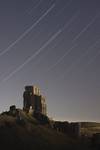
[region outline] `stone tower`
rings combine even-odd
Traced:
[[[41,95],[40,90],[38,87],[34,86],[25,86],[25,90],[23,94],[23,109],[28,112],[29,112],[30,109],[36,112],[42,113],[42,114],[46,115],[47,113],[47,108],[45,100],[45,97]]]

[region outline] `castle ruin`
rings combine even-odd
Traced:
[[[44,115],[47,115],[47,107],[45,99],[45,97],[41,95],[40,90],[38,87],[34,86],[25,86],[25,90],[23,94],[23,109],[28,112],[38,112]]]

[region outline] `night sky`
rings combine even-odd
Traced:
[[[46,96],[46,100],[48,108],[48,115],[54,119],[58,120],[79,121],[100,121],[100,0],[7,0],[0,0],[0,112],[8,110],[10,105],[14,104],[21,109],[23,106],[23,96],[24,86],[29,85],[35,85],[40,87],[42,94]]]

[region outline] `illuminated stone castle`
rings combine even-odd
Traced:
[[[38,87],[34,86],[27,86],[26,85],[25,90],[23,94],[23,100],[24,98],[23,103],[23,109],[28,112],[35,112],[33,111],[41,113],[45,115],[47,115],[47,108],[45,100],[45,97],[41,95],[40,90]]]

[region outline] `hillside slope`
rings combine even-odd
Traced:
[[[0,148],[4,149],[3,150],[7,149],[22,150],[41,150],[39,149],[47,150],[45,149],[52,150],[71,150],[76,149],[76,150],[81,148],[82,149],[86,149],[85,145],[82,146],[78,140],[74,139],[72,139],[63,134],[59,132],[57,132],[52,129],[47,125],[40,125],[35,118],[31,117],[30,115],[26,114],[22,111],[20,111],[21,115],[23,119],[20,121],[18,121],[16,117],[13,117],[5,114],[1,115],[0,116]]]
[[[91,136],[96,133],[100,133],[100,123],[92,122],[81,122],[81,133],[82,135],[86,135]]]

